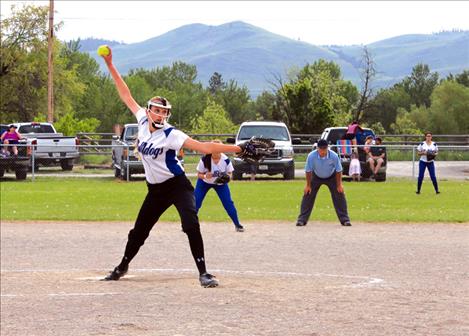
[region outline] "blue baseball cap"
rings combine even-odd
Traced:
[[[320,139],[317,143],[318,148],[327,148],[328,146],[328,142],[324,139]]]

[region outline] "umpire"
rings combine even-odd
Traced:
[[[301,204],[301,212],[297,220],[296,226],[305,226],[312,212],[317,193],[324,183],[329,188],[334,206],[341,225],[346,226],[352,226],[348,215],[346,199],[342,183],[342,166],[338,155],[333,151],[328,148],[328,144],[326,140],[322,139],[317,142],[318,149],[311,152],[308,156],[305,168],[306,180],[306,185],[304,189],[304,193]]]

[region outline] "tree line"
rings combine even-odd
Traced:
[[[342,77],[340,66],[333,62],[321,59],[299,68],[291,68],[286,75],[272,74],[272,90],[263,92],[254,99],[250,96],[248,88],[232,79],[225,80],[220,73],[214,72],[207,86],[197,81],[197,66],[178,61],[169,66],[146,69],[139,68],[131,70],[124,78],[138,103],[143,107],[151,96],[160,95],[168,98],[173,107],[170,123],[190,133],[233,133],[241,122],[249,120],[273,120],[286,122],[292,133],[320,133],[325,127],[346,125],[355,119],[363,125],[373,127],[378,134],[420,134],[427,130],[441,134],[469,134],[469,70],[442,78],[425,64],[416,64],[410,74],[394,85],[374,92],[373,79],[376,74],[371,53],[364,47],[362,75],[362,82],[358,87]],[[47,113],[47,38],[48,6],[26,5],[20,8],[14,7],[11,16],[1,21],[0,100],[1,123],[6,123],[18,121],[45,121]],[[84,132],[112,132],[114,125],[135,122],[133,118],[119,98],[113,83],[108,74],[101,71],[97,62],[87,53],[80,52],[80,41],[63,42],[55,39],[54,46],[54,79],[55,125],[58,130],[68,135]],[[53,28],[56,32],[62,27],[60,22]]]

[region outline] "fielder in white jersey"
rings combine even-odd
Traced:
[[[210,189],[214,189],[222,203],[224,208],[231,219],[237,232],[244,232],[244,227],[240,224],[236,208],[232,199],[228,183],[229,182],[217,183],[218,178],[223,174],[227,174],[231,179],[234,168],[229,158],[223,153],[214,153],[203,156],[200,160],[197,167],[198,177],[194,194],[195,194],[196,208],[198,212],[201,207],[207,193]],[[221,143],[221,140],[214,140],[215,143]]]
[[[176,155],[182,147],[205,154],[216,152],[228,152],[237,153],[243,151],[239,146],[216,143],[204,143],[194,140],[184,133],[171,126],[167,121],[171,115],[171,105],[167,99],[157,96],[150,99],[146,108],[142,108],[135,100],[126,84],[112,62],[112,51],[109,47],[109,55],[102,55],[109,70],[121,99],[136,117],[139,125],[138,136],[138,150],[142,159],[148,188],[148,192],[140,210],[134,226],[129,233],[124,255],[120,263],[104,280],[118,280],[127,273],[129,264],[145,241],[154,225],[160,217],[170,206],[174,205],[180,216],[183,231],[187,234],[191,251],[199,273],[199,280],[202,287],[215,287],[219,284],[217,279],[206,271],[203,241],[196,209],[194,195],[194,189],[184,172],[184,168]]]
[[[420,194],[425,172],[426,169],[428,169],[430,177],[432,181],[436,194],[440,194],[436,177],[435,169],[435,165],[434,161],[436,156],[438,153],[438,148],[435,142],[432,141],[432,133],[428,132],[425,135],[425,141],[420,144],[417,148],[418,155],[420,155],[419,166],[419,173],[417,183],[417,189],[416,194]]]

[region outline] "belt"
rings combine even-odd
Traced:
[[[331,176],[330,176],[326,178],[322,178],[318,176],[313,172],[313,178],[315,179],[324,180],[328,180],[334,177],[335,177],[336,173],[335,171]]]

